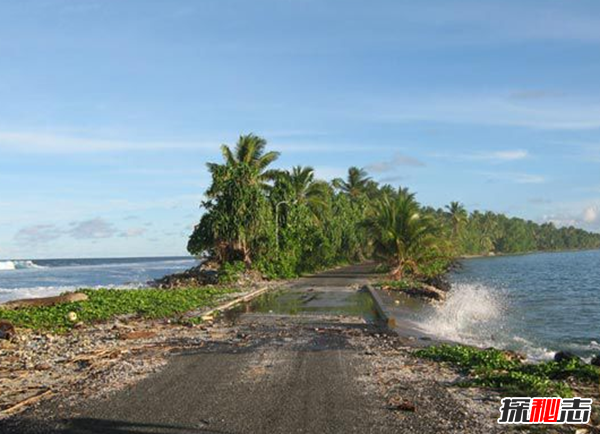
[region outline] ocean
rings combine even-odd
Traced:
[[[104,258],[82,259],[16,260],[0,260],[0,302],[23,298],[48,296],[55,295],[80,288],[97,288],[101,287],[110,288],[136,288],[146,286],[148,281],[175,272],[182,271],[198,264],[197,259],[190,257],[155,257],[153,258]]]
[[[398,301],[399,305],[394,307],[400,321],[407,321],[426,334],[440,339],[486,347],[490,346],[518,351],[525,354],[532,360],[546,360],[552,358],[556,351],[567,350],[586,358],[600,353],[600,251],[581,251],[577,252],[543,253],[515,256],[506,256],[463,260],[459,269],[450,276],[453,286],[446,301],[438,306],[427,306],[407,300]]]

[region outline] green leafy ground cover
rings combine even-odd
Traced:
[[[445,344],[418,350],[414,353],[419,357],[442,362],[448,362],[468,377],[460,384],[465,387],[474,386],[482,386],[497,389],[506,395],[519,396],[554,396],[569,397],[574,394],[566,380],[589,384],[597,384],[600,379],[600,370],[596,367],[584,363],[576,359],[559,363],[552,361],[540,363],[525,363],[515,358],[511,358],[507,353],[496,349],[481,349],[460,345],[448,345]]]
[[[80,321],[86,324],[108,320],[120,315],[136,315],[142,318],[154,319],[159,318],[169,318],[198,308],[215,306],[224,295],[235,291],[234,289],[219,287],[203,287],[172,290],[165,290],[148,288],[131,290],[109,289],[83,289],[77,292],[84,293],[90,298],[86,301],[59,305],[48,307],[36,307],[11,310],[0,310],[0,319],[8,320],[16,326],[38,330],[45,330],[63,332],[70,330],[75,324]],[[78,317],[74,322],[68,318],[70,312],[75,312]]]

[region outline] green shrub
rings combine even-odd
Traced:
[[[572,396],[571,390],[564,380],[571,379],[588,383],[597,383],[600,379],[600,370],[593,366],[587,365],[579,360],[572,360],[559,363],[553,361],[534,364],[530,363],[525,363],[507,356],[505,352],[495,349],[479,349],[472,347],[460,345],[444,345],[421,349],[414,352],[417,356],[441,362],[449,362],[469,377],[461,385],[466,386],[476,385],[495,388],[509,395],[536,396],[558,396],[567,397]]]
[[[219,283],[228,284],[234,283],[238,281],[242,274],[246,271],[246,267],[244,263],[240,261],[230,262],[232,263],[227,262],[222,265],[218,272]]]
[[[290,255],[286,258],[280,255],[272,260],[264,259],[258,262],[256,267],[262,274],[266,278],[270,280],[277,279],[287,279],[294,278],[298,276],[296,269],[296,262],[294,257]]]
[[[419,269],[420,275],[424,278],[431,278],[443,275],[447,273],[451,262],[447,259],[437,259],[430,262],[425,263],[421,264]]]

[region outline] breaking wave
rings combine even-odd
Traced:
[[[28,260],[21,260],[19,261],[0,261],[0,271],[16,270],[23,269],[35,269],[46,268],[36,264],[32,261]]]
[[[448,295],[447,300],[436,307],[420,325],[428,332],[444,339],[474,344],[481,344],[485,342],[492,342],[496,340],[496,336],[502,327],[502,318],[505,306],[499,292],[480,284],[464,284],[456,284]]]
[[[529,360],[547,360],[553,358],[553,351],[538,343],[520,336],[523,331],[510,321],[508,315],[510,307],[509,299],[503,290],[477,283],[457,283],[449,293],[446,301],[438,305],[420,323],[420,327],[429,334],[443,340],[471,345],[483,348],[488,347],[515,350],[525,355]]]
[[[7,301],[18,299],[23,299],[47,297],[59,295],[68,292],[73,292],[83,288],[80,286],[68,286],[42,286],[34,287],[12,288],[0,288],[0,304]],[[140,289],[148,286],[146,284],[139,282],[133,282],[128,284],[116,285],[107,285],[85,286],[85,289]]]

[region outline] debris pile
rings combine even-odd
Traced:
[[[197,326],[174,324],[167,320],[150,321],[122,318],[111,322],[75,329],[67,334],[54,334],[18,329],[18,335],[7,320],[0,323],[0,333],[11,334],[11,340],[0,339],[0,419],[16,414],[30,406],[55,395],[71,396],[75,390],[86,395],[108,392],[125,386],[156,370],[166,363],[166,357],[171,349],[201,345],[212,338],[213,327],[210,323]]]
[[[179,273],[175,273],[170,275],[165,276],[152,282],[151,285],[160,289],[173,289],[187,287],[195,287],[207,285],[213,285],[218,283],[218,271],[206,264],[202,264]]]

